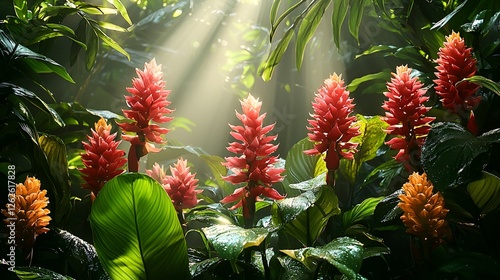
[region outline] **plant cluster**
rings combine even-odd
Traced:
[[[274,131],[276,123],[267,124],[261,101],[250,93],[241,99],[235,114],[240,124],[229,124],[228,133],[234,140],[226,148],[232,155],[222,158],[195,147],[167,143],[168,127],[176,118],[161,66],[149,58],[126,89],[123,116],[116,112],[91,110],[76,103],[48,103],[19,82],[11,73],[21,74],[48,92],[37,74],[54,73],[72,83],[72,77],[55,61],[27,47],[61,35],[87,51],[86,68],[93,69],[98,49],[108,47],[128,56],[126,50],[104,33],[103,28],[124,31],[113,24],[96,20],[94,16],[115,11],[131,24],[126,8],[117,0],[105,7],[76,1],[36,1],[28,9],[28,1],[14,0],[14,14],[6,19],[0,31],[0,55],[5,67],[0,76],[2,143],[6,143],[0,154],[2,178],[16,189],[7,195],[3,211],[7,239],[0,240],[15,247],[15,260],[2,268],[2,274],[12,278],[91,279],[349,279],[499,279],[500,243],[496,237],[500,215],[499,118],[496,108],[500,97],[498,52],[500,43],[500,14],[497,5],[484,1],[380,1],[300,0],[288,7],[279,0],[272,1],[270,39],[274,41],[282,24],[289,20],[281,39],[271,50],[258,71],[265,80],[270,78],[296,33],[296,67],[300,69],[308,41],[331,5],[334,42],[340,47],[341,28],[346,18],[350,34],[358,41],[362,20],[380,18],[379,27],[402,39],[403,45],[372,45],[357,56],[358,60],[378,55],[391,60],[392,68],[353,79],[348,85],[337,72],[326,78],[311,101],[308,134],[290,148],[284,158],[277,155],[279,137]],[[142,158],[181,150],[185,155],[201,159],[211,170],[208,175],[191,172],[192,161],[176,156],[168,170],[158,162],[145,167]],[[378,105],[381,115],[368,116],[357,113],[358,101],[369,97],[361,92],[379,93],[385,100]],[[76,32],[62,24],[62,17],[76,15],[82,19]],[[90,224],[74,225],[75,212],[82,212]],[[43,132],[37,122],[44,119],[55,125]],[[91,206],[83,211],[77,207],[82,199]],[[120,144],[128,145],[128,151],[122,150]]]

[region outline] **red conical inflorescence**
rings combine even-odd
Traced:
[[[129,171],[138,171],[138,159],[150,152],[160,151],[148,142],[162,144],[163,140],[161,136],[169,131],[167,128],[161,127],[157,124],[169,122],[173,118],[165,116],[174,112],[166,107],[172,102],[167,100],[170,91],[165,89],[165,81],[162,80],[163,74],[161,70],[161,65],[157,65],[154,58],[149,63],[145,63],[145,67],[143,71],[136,68],[138,78],[134,78],[132,82],[133,87],[126,89],[132,96],[125,96],[129,109],[123,111],[124,115],[130,120],[118,123],[124,132],[132,133],[132,135],[123,134],[122,138],[131,143],[129,155]]]
[[[236,112],[237,118],[242,122],[243,126],[230,125],[232,132],[230,133],[237,141],[229,144],[227,150],[240,156],[226,157],[224,164],[233,174],[224,177],[225,180],[234,184],[247,183],[244,187],[237,189],[233,194],[226,197],[220,202],[225,203],[237,201],[239,202],[231,208],[243,207],[243,213],[244,217],[248,222],[248,227],[253,220],[253,216],[255,209],[255,201],[259,196],[263,196],[274,199],[284,199],[276,190],[272,188],[272,184],[282,181],[283,177],[281,175],[285,170],[281,168],[275,168],[274,164],[278,162],[278,158],[270,155],[277,150],[278,146],[271,143],[278,137],[266,135],[274,128],[274,124],[263,126],[263,121],[266,114],[259,115],[262,103],[251,95],[241,101],[243,114]]]
[[[101,118],[95,125],[95,129],[91,130],[92,135],[87,136],[89,142],[82,142],[86,152],[81,155],[83,163],[85,167],[80,170],[83,175],[85,182],[82,187],[90,190],[93,195],[97,195],[105,183],[116,176],[125,171],[122,168],[128,160],[122,157],[126,154],[123,150],[117,149],[121,141],[115,141],[116,133],[110,135],[111,125],[108,125],[104,118]]]
[[[467,81],[461,81],[465,78],[473,76],[477,72],[476,60],[472,55],[472,49],[466,47],[464,40],[461,38],[459,33],[452,32],[452,34],[446,37],[446,42],[444,42],[444,47],[440,48],[438,55],[440,57],[436,60],[437,66],[436,79],[434,80],[436,93],[441,97],[441,101],[444,107],[448,109],[453,113],[458,113],[464,118],[468,117],[467,111],[477,106],[480,101],[480,97],[474,96],[480,86]]]
[[[425,96],[426,90],[422,88],[423,84],[418,79],[418,77],[411,77],[411,69],[406,66],[397,66],[396,73],[392,73],[391,81],[387,83],[388,92],[383,93],[388,99],[382,106],[386,111],[384,120],[390,125],[384,132],[396,136],[386,143],[391,149],[398,150],[398,154],[394,158],[404,164],[407,170],[413,170],[413,160],[420,159],[421,148],[430,129],[430,123],[436,118],[424,116],[431,108],[423,106],[429,97]]]
[[[332,172],[338,169],[342,158],[352,159],[356,151],[357,143],[349,142],[352,138],[360,134],[359,128],[353,125],[356,121],[356,117],[351,115],[355,106],[352,99],[348,97],[350,93],[345,87],[344,82],[340,76],[335,73],[330,78],[325,80],[323,86],[319,88],[312,103],[314,113],[310,115],[313,119],[308,120],[310,125],[307,129],[310,131],[309,136],[310,141],[314,143],[314,148],[303,152],[309,155],[317,155],[326,152],[325,158],[326,166],[328,170],[327,185],[334,185]]]

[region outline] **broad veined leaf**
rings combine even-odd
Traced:
[[[195,221],[210,224],[230,224],[237,225],[237,218],[233,216],[231,211],[222,206],[220,203],[215,203],[217,204],[200,205],[190,209],[186,214],[185,217],[186,222]]]
[[[39,144],[45,155],[51,175],[54,181],[52,185],[53,185],[49,192],[50,197],[55,199],[51,201],[51,205],[54,209],[55,217],[57,221],[61,221],[65,216],[69,214],[70,206],[70,200],[71,184],[68,169],[66,146],[59,138],[53,135],[41,135],[39,138]]]
[[[369,197],[359,204],[358,204],[351,209],[342,214],[342,222],[344,229],[345,229],[354,224],[365,218],[370,216],[374,214],[375,209],[378,204],[384,197]]]
[[[265,228],[251,228],[247,229],[234,225],[214,225],[202,229],[207,239],[217,252],[220,257],[234,262],[243,249],[255,246],[259,246],[267,236],[269,232],[269,230]]]
[[[391,76],[391,70],[387,68],[385,68],[380,72],[369,74],[353,80],[347,85],[347,89],[352,92],[357,90],[356,89],[363,83],[368,82],[380,82],[385,83],[390,80]]]
[[[488,163],[490,156],[491,144],[500,142],[500,129],[496,129],[477,137],[473,135],[464,128],[458,124],[446,122],[434,124],[429,133],[422,149],[422,164],[427,175],[438,191],[459,185],[468,183],[479,178],[484,165]]]
[[[58,254],[61,254],[67,261],[69,265],[77,274],[78,278],[87,278],[89,277],[93,279],[107,279],[108,275],[102,266],[99,260],[96,252],[94,246],[74,235],[64,230],[53,227],[47,234],[47,238],[43,244],[50,244],[53,250],[57,250]]]
[[[128,173],[117,176],[106,183],[94,201],[89,219],[91,224],[96,251],[104,267],[112,279],[163,279],[167,278],[184,279],[190,278],[186,243],[183,232],[173,205],[168,195],[157,181],[146,175],[138,173]]]
[[[492,212],[496,210],[500,207],[500,178],[488,172],[484,171],[483,172],[481,179],[471,182],[467,185],[467,190],[475,204],[480,210],[482,214],[486,214]]]
[[[288,153],[286,158],[285,169],[285,177],[283,184],[285,190],[289,197],[299,195],[300,191],[290,188],[289,185],[295,183],[300,183],[317,177],[316,170],[318,163],[322,157],[321,155],[311,156],[304,154],[304,151],[311,149],[315,146],[308,138],[304,138],[292,146]]]
[[[319,0],[309,11],[304,18],[301,23],[298,31],[296,43],[296,63],[297,69],[300,69],[301,67],[304,55],[305,47],[309,41],[312,37],[323,17],[325,11],[330,4],[331,0]]]
[[[303,182],[290,184],[289,187],[293,189],[295,189],[303,191],[315,190],[324,185],[326,180],[326,172],[324,172],[319,175],[309,180]]]
[[[41,280],[70,280],[74,279],[74,278],[60,274],[45,268],[33,266],[28,267],[24,266],[16,266],[14,270],[16,274],[19,279],[24,280],[36,279]]]
[[[324,229],[330,217],[340,213],[340,209],[338,206],[338,199],[331,187],[323,186],[313,191],[307,191],[296,197],[288,198],[275,202],[272,209],[272,219],[274,224],[284,229],[284,231],[295,238],[306,246],[312,246]]]
[[[363,163],[376,157],[377,150],[383,145],[386,135],[384,130],[389,125],[378,116],[367,117],[357,114],[357,122],[353,125],[359,128],[360,133],[361,134],[351,139],[351,142],[358,143],[357,150],[352,160],[342,159],[341,162],[340,170],[349,180],[352,185],[356,180],[357,175]]]
[[[314,279],[314,272],[312,272],[299,261],[283,253],[284,254],[277,254],[272,257],[270,261],[269,268],[271,276],[271,279]]]
[[[282,250],[280,251],[299,261],[311,270],[315,269],[316,263],[319,260],[325,260],[334,266],[344,275],[348,277],[348,279],[364,279],[359,273],[363,259],[363,253],[364,251],[363,244],[356,240],[348,237],[340,237],[321,247],[311,247],[295,250]]]

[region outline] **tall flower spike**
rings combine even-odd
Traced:
[[[421,174],[414,173],[409,176],[409,181],[402,186],[404,193],[399,195],[400,202],[397,204],[404,212],[401,218],[406,227],[406,232],[416,236],[423,241],[427,241],[431,243],[438,244],[442,242],[444,237],[450,234],[448,226],[445,219],[449,210],[445,208],[443,196],[438,192],[433,194],[433,185],[427,178],[425,173]]]
[[[47,227],[51,219],[49,215],[50,210],[45,208],[49,205],[49,200],[46,195],[48,191],[40,189],[40,181],[34,177],[27,177],[24,183],[16,184],[16,194],[9,194],[9,201],[14,201],[14,205],[7,204],[7,209],[2,209],[2,213],[8,218],[3,220],[8,227],[15,227],[16,237],[16,245],[26,249],[31,249],[33,246],[37,236],[50,230]]]
[[[196,173],[192,174],[190,171],[190,167],[187,166],[187,160],[183,160],[183,158],[180,158],[175,165],[170,166],[171,175],[166,175],[163,180],[164,184],[164,188],[170,197],[173,203],[176,210],[181,213],[183,209],[191,208],[197,205],[199,201],[197,198],[197,194],[201,193],[203,190],[197,190],[198,179],[195,178]]]
[[[110,135],[111,125],[108,125],[104,118],[101,118],[95,125],[95,129],[91,130],[92,135],[87,137],[89,142],[82,142],[86,152],[81,155],[83,163],[85,167],[80,170],[83,175],[85,182],[82,187],[91,191],[95,197],[106,182],[125,171],[122,168],[127,161],[124,157],[125,152],[117,148],[121,141],[115,141],[116,133]]]
[[[392,149],[399,151],[395,158],[398,162],[403,163],[408,171],[412,171],[413,167],[412,160],[419,159],[420,157],[421,148],[430,129],[430,123],[435,119],[431,117],[424,116],[431,108],[423,106],[429,97],[425,96],[426,91],[422,89],[423,85],[418,79],[418,77],[411,77],[411,69],[406,66],[397,66],[396,73],[392,73],[391,81],[387,83],[388,92],[383,93],[388,99],[382,106],[386,111],[384,120],[390,125],[384,132],[397,136],[385,143]]]
[[[448,109],[453,113],[459,113],[464,118],[468,118],[467,111],[478,105],[480,101],[480,97],[474,95],[480,86],[467,81],[459,82],[466,78],[473,76],[477,72],[476,60],[472,55],[472,48],[467,48],[463,39],[461,38],[459,33],[452,32],[452,34],[446,37],[446,42],[444,42],[444,47],[440,48],[438,55],[439,57],[436,61],[437,65],[436,70],[435,91],[441,97],[441,101],[444,107]]]
[[[303,151],[309,155],[317,155],[326,152],[325,160],[328,171],[327,178],[327,184],[333,186],[333,172],[339,168],[341,158],[353,159],[354,153],[358,144],[349,141],[354,137],[360,134],[358,127],[352,125],[356,121],[356,117],[351,115],[355,106],[353,99],[349,98],[349,92],[344,85],[344,81],[335,72],[330,78],[325,80],[323,86],[319,88],[312,103],[314,113],[310,115],[313,119],[308,120],[310,127],[306,128],[311,132],[308,134],[310,141],[315,143],[313,149]]]
[[[276,190],[272,188],[272,184],[282,181],[283,177],[281,175],[285,170],[281,168],[275,168],[274,164],[278,162],[278,158],[270,155],[277,150],[278,146],[270,143],[278,137],[265,135],[274,128],[274,124],[263,126],[263,121],[266,115],[265,113],[260,115],[261,103],[250,94],[246,99],[241,100],[243,114],[236,112],[237,118],[242,122],[243,126],[229,125],[233,131],[229,133],[239,142],[233,142],[228,145],[227,150],[240,156],[226,157],[223,164],[234,174],[224,177],[225,180],[234,184],[246,183],[246,185],[238,189],[232,194],[224,198],[220,203],[239,202],[230,209],[243,207],[243,214],[246,227],[251,227],[253,224],[253,219],[255,211],[255,201],[259,196],[263,196],[274,199],[284,199]]]
[[[143,71],[136,69],[138,77],[133,79],[132,83],[133,87],[126,89],[132,96],[125,96],[129,109],[123,111],[124,115],[130,120],[127,122],[118,123],[124,132],[135,133],[135,135],[122,135],[123,139],[131,143],[129,154],[129,170],[138,172],[138,160],[149,152],[155,152],[160,151],[148,142],[162,144],[163,140],[161,136],[169,131],[167,128],[160,127],[158,124],[171,121],[172,117],[165,116],[174,112],[166,107],[172,103],[166,99],[170,93],[170,90],[165,90],[165,81],[162,80],[163,74],[161,70],[161,65],[157,65],[154,58],[149,63],[145,63],[145,67]]]

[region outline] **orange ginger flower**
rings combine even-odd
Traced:
[[[101,118],[95,125],[95,130],[91,129],[92,135],[87,137],[89,142],[82,142],[86,152],[81,155],[83,163],[85,166],[81,171],[85,182],[82,187],[90,190],[94,196],[97,195],[105,183],[116,176],[125,171],[122,168],[127,161],[124,157],[125,152],[117,148],[121,141],[114,141],[116,133],[110,135],[111,125],[108,125],[104,118]]]
[[[152,170],[146,170],[147,174],[159,182],[163,187],[170,197],[174,206],[178,213],[181,213],[183,209],[191,208],[197,205],[199,201],[197,198],[197,194],[201,193],[203,190],[196,190],[198,181],[195,177],[196,173],[192,174],[190,171],[190,167],[187,166],[187,161],[180,158],[175,165],[170,166],[171,176],[165,174],[164,168],[157,163],[155,163]]]
[[[251,226],[255,209],[255,201],[260,195],[274,199],[284,199],[276,190],[272,188],[272,184],[283,180],[281,174],[285,170],[281,168],[275,168],[273,165],[278,162],[278,158],[270,155],[277,150],[278,146],[270,143],[278,137],[265,135],[274,128],[274,124],[263,126],[263,121],[266,115],[265,113],[260,115],[260,111],[262,103],[251,95],[241,101],[243,114],[236,112],[236,116],[244,124],[241,126],[229,125],[233,131],[230,133],[238,142],[233,142],[228,145],[227,150],[238,155],[233,157],[226,157],[223,164],[234,174],[224,177],[225,180],[234,184],[246,183],[246,185],[238,189],[232,194],[224,198],[220,203],[239,202],[230,209],[243,207],[243,215],[247,222],[247,226]]]
[[[347,90],[341,77],[334,73],[330,78],[325,80],[323,86],[319,88],[312,103],[314,113],[311,114],[312,120],[308,120],[310,127],[306,128],[311,132],[308,134],[310,141],[315,143],[314,148],[303,152],[309,155],[317,155],[326,152],[325,160],[328,171],[327,182],[328,185],[333,185],[333,176],[331,173],[339,168],[341,158],[352,160],[358,144],[349,141],[354,137],[360,134],[359,128],[352,125],[356,122],[356,117],[351,115],[354,109],[355,105],[349,97],[350,92]]]
[[[123,139],[131,143],[129,154],[129,171],[138,172],[138,159],[150,152],[155,152],[160,151],[148,142],[162,144],[163,140],[161,136],[169,131],[167,128],[161,127],[157,124],[170,122],[173,118],[165,116],[174,112],[166,107],[172,103],[166,99],[170,93],[170,90],[165,90],[165,81],[162,80],[163,74],[161,70],[161,65],[157,65],[154,58],[149,63],[145,63],[145,67],[143,71],[136,69],[136,72],[139,77],[133,79],[132,83],[133,87],[126,89],[132,96],[125,96],[129,109],[123,111],[124,115],[130,120],[118,124],[124,132],[128,132],[135,133],[135,135],[122,135]]]
[[[423,104],[430,98],[425,96],[426,90],[422,89],[423,85],[418,79],[418,77],[411,77],[411,69],[406,66],[397,66],[396,73],[392,73],[391,81],[387,83],[388,92],[383,93],[388,99],[382,106],[386,111],[384,120],[390,125],[384,132],[397,136],[386,142],[391,148],[399,151],[395,158],[399,162],[403,163],[408,171],[412,171],[412,159],[420,159],[421,148],[430,129],[430,122],[434,120],[434,117],[426,117],[425,114],[431,109]]]
[[[445,219],[449,210],[445,208],[444,199],[442,195],[438,192],[433,194],[433,185],[427,178],[425,173],[421,174],[414,173],[409,176],[409,181],[402,186],[404,193],[399,195],[401,201],[397,204],[404,212],[401,219],[407,228],[406,232],[416,236],[423,240],[438,244],[442,242],[443,237],[447,235],[449,231],[448,225]]]
[[[8,227],[15,227],[16,237],[16,244],[24,248],[30,249],[33,247],[36,237],[41,234],[49,231],[48,225],[51,219],[49,215],[50,210],[45,208],[49,205],[49,200],[46,195],[48,191],[40,189],[40,181],[34,177],[27,177],[24,183],[16,184],[16,194],[9,194],[9,204],[6,205],[8,209],[2,209],[2,214],[8,218],[3,220]]]
[[[477,72],[476,60],[472,55],[472,48],[467,48],[463,39],[461,38],[459,33],[452,32],[452,34],[446,37],[446,42],[444,42],[444,47],[440,48],[438,55],[440,56],[436,61],[437,65],[436,70],[435,91],[441,97],[441,101],[444,107],[448,109],[453,113],[457,113],[462,114],[478,105],[480,101],[480,97],[474,95],[480,86],[466,81],[457,84],[464,79],[473,76]],[[467,113],[463,117],[467,118]]]

